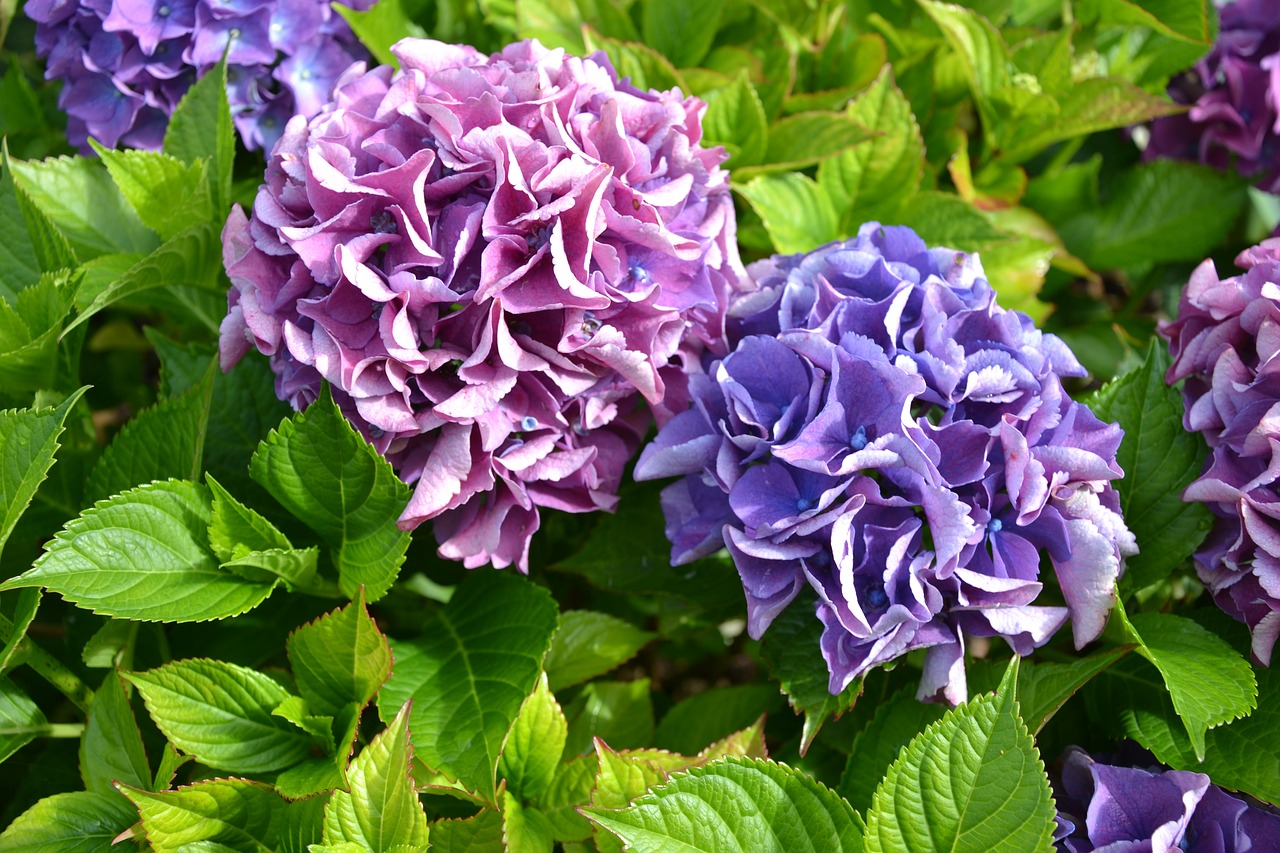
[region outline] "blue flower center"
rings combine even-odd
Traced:
[[[552,224],[546,224],[525,237],[527,247],[530,254],[534,254],[548,244],[550,240],[552,228]]]
[[[371,215],[370,220],[370,226],[374,233],[385,234],[398,234],[398,224],[393,214],[386,210],[382,210]]]
[[[375,439],[379,439],[385,435],[385,431],[377,426],[370,425],[369,430],[370,436]]]
[[[997,518],[992,518],[987,525],[988,532],[992,534],[998,533],[1002,530],[1003,526],[1001,519]]]
[[[807,510],[814,505],[812,501],[804,497],[800,497],[796,502],[796,510],[802,512]]]
[[[859,425],[849,440],[850,447],[855,451],[859,451],[865,448],[869,441],[867,434],[867,428],[863,425]]]
[[[520,426],[523,431],[531,431],[537,428],[538,424],[537,419],[527,414],[520,422]]]
[[[875,588],[868,591],[867,598],[869,604],[874,608],[879,608],[884,606],[888,601],[888,595],[881,589]]]
[[[161,5],[157,10],[157,15],[162,18],[167,18],[171,13],[171,7],[168,5]]]
[[[642,264],[632,259],[629,263],[629,274],[633,287],[646,287],[652,283],[652,279],[648,270]]]

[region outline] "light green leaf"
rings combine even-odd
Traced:
[[[853,681],[836,696],[830,692],[830,673],[821,656],[812,654],[818,645],[823,628],[810,606],[798,604],[787,608],[771,624],[761,643],[761,654],[772,676],[786,695],[793,710],[803,715],[802,750],[807,750],[823,724],[832,717],[838,717],[853,706],[862,691],[862,679]]]
[[[839,237],[839,217],[836,209],[824,189],[807,176],[793,172],[760,176],[735,189],[746,198],[763,222],[778,252],[785,254],[807,251]]]
[[[746,728],[772,708],[782,704],[777,686],[769,684],[744,684],[709,689],[682,700],[668,711],[654,733],[653,746],[687,755],[695,755],[719,739]]]
[[[860,126],[878,134],[875,138],[821,164],[818,171],[818,182],[832,202],[848,232],[859,223],[889,218],[920,185],[924,164],[924,145],[920,130],[908,101],[895,84],[890,67],[886,64],[875,82],[848,106],[847,115]]]
[[[78,266],[79,260],[75,251],[67,239],[45,212],[32,198],[29,192],[18,180],[13,160],[9,157],[7,144],[0,143],[0,158],[2,162],[5,182],[13,181],[13,190],[19,212],[32,248],[37,266],[43,273]]]
[[[939,191],[923,191],[912,196],[894,217],[889,220],[895,224],[904,224],[913,228],[923,240],[932,246],[943,246],[964,251],[976,252],[1010,239],[996,228],[985,214],[973,205],[956,195]]]
[[[1200,435],[1182,430],[1183,401],[1179,392],[1164,383],[1172,359],[1162,341],[1152,338],[1144,364],[1107,384],[1087,402],[1101,420],[1118,422],[1125,434],[1116,457],[1126,476],[1117,484],[1124,521],[1136,538],[1140,553],[1127,559],[1125,573],[1119,582],[1122,592],[1137,590],[1163,580],[1187,559],[1208,533],[1214,517],[1203,503],[1182,501],[1185,487],[1200,475],[1207,449]]]
[[[654,716],[649,678],[643,678],[632,681],[597,681],[587,684],[575,700],[565,710],[570,724],[566,749],[568,755],[582,754],[590,749],[593,738],[598,738],[618,749],[635,748],[650,745],[654,731]]]
[[[863,730],[855,737],[838,790],[856,811],[863,812],[870,808],[876,788],[904,747],[931,724],[942,718],[946,708],[936,703],[923,703],[915,697],[915,686],[908,686],[898,691],[876,707],[873,715]]]
[[[28,506],[53,464],[67,417],[86,389],[81,388],[66,398],[57,408],[41,410],[0,410],[0,519],[0,554],[19,519]]]
[[[350,703],[362,707],[368,703],[391,674],[391,653],[387,640],[367,612],[362,592],[358,591],[356,599],[350,604],[296,630],[288,639],[287,650],[300,693],[316,713],[335,714]]]
[[[939,27],[962,63],[976,103],[982,116],[984,132],[991,138],[991,146],[996,147],[1003,131],[992,103],[992,96],[1010,88],[1013,82],[1011,72],[1011,58],[998,30],[985,18],[974,10],[930,0],[919,0],[920,5]]]
[[[629,850],[641,853],[676,850],[701,851],[747,850],[758,851],[862,851],[864,831],[861,818],[834,793],[806,774],[769,761],[740,758],[728,758],[675,776],[618,812],[595,808],[583,810],[588,817],[623,840]]]
[[[7,398],[28,397],[33,392],[57,387],[60,360],[68,356],[58,348],[59,336],[71,306],[70,295],[74,287],[66,271],[43,275],[38,282],[18,293],[13,305],[0,301],[0,390]]]
[[[1140,644],[1136,651],[1160,671],[1177,712],[1186,728],[1197,758],[1205,758],[1205,731],[1248,714],[1256,707],[1257,683],[1249,663],[1225,641],[1189,619],[1167,613],[1140,613],[1127,618],[1123,609],[1118,603],[1115,612],[1128,623],[1129,631]]]
[[[113,840],[137,821],[137,813],[126,800],[114,794],[110,796],[88,791],[55,794],[39,801],[16,819],[0,836],[0,852],[8,853],[119,853],[121,848],[113,845]]]
[[[665,55],[644,43],[613,38],[601,34],[589,26],[584,25],[582,32],[587,52],[601,50],[605,51],[620,78],[629,78],[633,84],[642,89],[668,90],[672,88],[689,89],[678,70]]]
[[[1018,691],[1022,716],[1033,734],[1038,734],[1048,720],[1084,685],[1100,673],[1113,665],[1133,649],[1130,645],[1097,652],[1085,658],[1068,663],[1023,663],[1019,674]]]
[[[486,808],[473,817],[460,820],[442,820],[431,824],[430,831],[431,853],[487,853],[503,849],[503,822],[501,812]]]
[[[340,787],[346,789],[348,785],[346,774],[349,756],[353,753],[361,709],[352,704],[339,710],[336,717],[301,719],[294,722],[305,723],[304,730],[309,730],[328,751],[327,755],[309,759],[276,775],[275,784],[276,791],[290,799],[308,797],[318,792]],[[298,697],[291,697],[275,710],[278,715],[296,705],[298,710],[305,711],[305,702]],[[322,720],[330,721],[330,732],[326,735],[317,731]]]
[[[210,767],[234,773],[267,773],[288,767],[308,756],[312,738],[272,712],[291,695],[267,675],[227,662],[189,658],[144,672],[129,673],[124,676],[138,688],[153,719],[171,743]]]
[[[428,842],[428,827],[425,813],[414,789],[410,768],[409,724],[410,712],[407,703],[391,722],[352,762],[348,771],[349,791],[335,790],[325,811],[323,840],[325,844],[354,843],[373,853],[403,849],[407,852],[425,850]]]
[[[315,546],[303,549],[274,549],[248,552],[232,560],[220,562],[222,568],[254,583],[271,583],[278,579],[284,581],[288,589],[327,594],[331,591],[323,585],[316,586],[315,581],[318,566],[319,550]]]
[[[143,483],[171,478],[195,481],[201,473],[214,378],[210,371],[200,383],[177,396],[162,401],[140,413],[126,424],[107,447],[92,470],[85,488],[85,501],[89,503],[109,497]]]
[[[206,474],[205,478],[212,494],[212,518],[209,528],[209,541],[211,547],[220,560],[233,560],[254,551],[275,550],[288,550],[292,548],[291,541],[268,520],[236,499],[211,475]]]
[[[550,823],[547,818],[536,809],[522,805],[520,801],[509,792],[503,797],[503,846],[508,853],[552,853],[554,845],[554,834]]]
[[[319,398],[304,412],[284,422],[263,441],[251,462],[251,476],[273,494],[289,511],[313,529],[329,544],[343,594],[353,597],[363,584],[368,601],[380,599],[394,582],[409,542],[409,534],[395,525],[409,498],[409,488],[395,475],[390,464],[352,428],[335,405],[326,387]]]
[[[1098,4],[1102,22],[1117,24],[1135,24],[1152,29],[1164,35],[1206,46],[1213,42],[1212,4],[1205,0],[1117,0]]]
[[[724,0],[700,0],[696,2],[681,0],[650,0],[642,6],[641,25],[645,43],[668,58],[676,67],[693,67],[698,65],[711,47],[725,5]]]
[[[66,238],[79,259],[85,261],[104,255],[119,253],[148,253],[159,245],[159,240],[143,223],[113,183],[103,164],[93,157],[59,157],[36,161],[11,160],[15,182]]]
[[[427,36],[426,31],[409,17],[401,0],[380,0],[371,8],[360,12],[342,4],[335,4],[331,7],[344,19],[362,43],[373,55],[379,63],[399,68],[399,62],[390,49],[400,39],[408,37],[422,38]]]
[[[494,572],[472,573],[418,639],[393,644],[395,667],[391,678],[379,693],[379,709],[384,719],[411,697],[414,703],[410,723],[418,756],[430,769],[449,775],[496,806],[495,772],[502,744],[525,698],[533,691],[556,624],[557,608],[546,590],[520,578]]]
[[[552,692],[589,680],[609,671],[633,657],[640,649],[654,638],[655,634],[639,629],[627,621],[602,613],[587,611],[565,611],[560,618],[560,622],[545,661],[545,668]]]
[[[286,826],[303,827],[311,821],[298,819],[318,813],[322,799],[290,804],[262,783],[238,779],[218,779],[198,783],[171,791],[155,793],[122,786],[121,791],[137,806],[146,838],[157,853],[197,850],[248,853],[263,853],[276,850],[281,839],[280,833]],[[303,831],[313,841],[319,840],[319,833]],[[295,816],[288,814],[295,810],[306,814]]]
[[[42,596],[42,590],[38,588],[26,588],[18,591],[17,600],[13,608],[13,617],[8,636],[0,648],[0,676],[11,669],[16,663],[18,649],[37,613]]]
[[[28,572],[1,585],[0,590],[38,586],[57,592],[69,601],[102,614],[144,621],[202,621],[236,615],[259,605],[272,591],[274,584],[250,582],[220,568],[208,546],[206,532],[211,517],[209,493],[202,485],[179,481],[164,481],[142,486],[100,503],[66,525],[46,547],[46,552]]]
[[[46,732],[48,728],[48,723],[43,713],[30,698],[7,677],[0,677],[0,762],[4,761],[37,736]]]
[[[524,702],[511,728],[503,748],[497,771],[507,781],[508,791],[523,801],[535,800],[543,794],[554,779],[567,740],[568,724],[564,714],[548,686],[547,676],[543,675],[534,691]]]
[[[864,127],[852,116],[846,113],[820,112],[801,112],[779,120],[769,128],[768,147],[763,161],[768,168],[798,169],[848,152],[855,147],[865,143],[879,135]]]
[[[315,714],[303,697],[289,695],[272,711],[273,715],[280,717],[292,723],[300,729],[313,737],[318,745],[322,747],[327,755],[332,755],[336,750],[337,746],[333,730],[334,717]]]
[[[867,849],[871,851],[1033,851],[1049,850],[1056,817],[1045,770],[1033,741],[1019,715],[1015,694],[1018,658],[1014,657],[995,696],[984,694],[953,710],[912,740],[890,769],[876,791],[867,818]]]
[[[559,841],[581,841],[590,838],[592,831],[591,824],[576,811],[577,807],[588,802],[595,783],[598,760],[594,754],[574,758],[560,765],[548,789],[534,802],[551,824],[553,837]],[[433,835],[433,842],[438,840]]]
[[[709,91],[703,96],[708,105],[703,124],[703,146],[723,145],[729,155],[729,165],[735,167],[758,164],[764,158],[768,141],[767,121],[761,101],[744,68],[729,85]]]
[[[35,248],[29,235],[18,198],[18,191],[9,169],[0,173],[0,226],[7,238],[0,242],[0,299],[11,303],[16,298],[17,294],[39,280],[42,270],[35,253]]]
[[[187,163],[164,153],[128,149],[119,151],[107,149],[91,140],[94,149],[104,163],[113,181],[145,225],[167,240],[187,228],[214,218],[207,175],[208,160],[202,159]]]
[[[163,153],[189,164],[206,161],[210,203],[215,214],[224,214],[230,210],[235,137],[227,94],[227,73],[225,61],[221,61],[211,69],[184,95],[171,116],[163,144]]]
[[[106,674],[102,686],[96,690],[80,745],[80,770],[86,789],[109,795],[115,795],[114,781],[145,789],[151,787],[152,775],[139,729],[128,697],[118,674],[112,669]]]

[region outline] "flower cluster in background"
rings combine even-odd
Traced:
[[[494,56],[430,40],[406,39],[393,48],[404,69],[354,67],[336,83],[333,102],[313,120],[293,119],[272,156],[251,217],[235,211],[224,231],[225,262],[233,287],[220,341],[224,369],[255,347],[271,357],[279,394],[301,410],[327,381],[347,415],[416,489],[400,521],[407,529],[433,518],[441,554],[468,565],[525,566],[541,506],[578,512],[614,508],[622,471],[649,427],[649,407],[682,397],[683,363],[696,363],[704,346],[723,351],[726,297],[744,275],[736,253],[734,213],[721,151],[700,148],[702,101],[620,84],[603,53],[581,60],[531,41],[514,44]]]
[[[1038,331],[1028,316],[1000,309],[976,256],[929,247],[910,229],[869,223],[852,239],[800,255],[768,259],[748,268],[757,287],[730,306],[731,353],[689,381],[693,407],[667,423],[636,465],[638,478],[686,475],[663,491],[673,561],[680,564],[728,546],[745,586],[751,636],[758,637],[807,584],[818,594],[817,614],[825,626],[822,642],[833,694],[870,669],[914,649],[928,648],[919,695],[963,702],[965,638],[1001,636],[1021,655],[1045,643],[1070,617],[1078,647],[1095,638],[1106,623],[1123,557],[1136,551],[1110,481],[1122,475],[1114,457],[1122,433],[1067,397],[1059,378],[1084,372],[1062,341]],[[1044,605],[1040,575],[1042,552],[1056,569],[1065,606]]]
[[[58,105],[68,113],[67,135],[71,144],[86,151],[89,137],[110,148],[119,144],[144,149],[159,150],[169,117],[188,88],[227,53],[229,99],[237,129],[248,148],[269,150],[294,114],[315,115],[327,100],[334,82],[347,67],[368,54],[327,0],[29,0],[25,13],[37,22],[36,49],[46,60],[46,79],[64,81]],[[376,0],[344,0],[346,5],[361,10],[371,7]]]
[[[1221,608],[1251,628],[1253,653],[1258,660],[1269,665],[1280,627],[1280,496],[1277,492],[1280,463],[1280,304],[1280,240],[1272,239],[1242,253],[1235,261],[1246,272],[1220,280],[1212,261],[1205,261],[1193,273],[1183,293],[1176,322],[1163,324],[1160,331],[1169,341],[1174,361],[1166,377],[1170,385],[1184,379],[1185,428],[1203,433],[1212,452],[1204,474],[1185,490],[1184,500],[1206,502],[1219,518],[1196,558],[1197,572]]]
[[[1092,851],[1185,850],[1209,853],[1238,853],[1280,849],[1280,814],[1236,797],[1210,782],[1209,777],[1201,773],[1100,764],[1075,746],[1067,750],[1054,791],[1058,814],[1057,848],[1068,853],[1088,853]]]
[[[1153,123],[1144,156],[1200,161],[1224,171],[1233,170],[1251,178],[1259,188],[1272,192],[1280,191],[1280,4],[1274,0],[1238,0],[1220,7],[1220,32],[1212,51],[1191,69],[1171,83],[1168,93],[1175,101],[1190,106],[1188,112],[1159,119]]]

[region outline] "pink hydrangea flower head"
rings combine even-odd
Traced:
[[[644,91],[619,80],[603,53],[580,59],[526,40],[488,57],[469,47],[408,38],[393,47],[403,69],[353,67],[338,80],[331,102],[312,120],[292,119],[271,158],[251,215],[234,211],[224,231],[225,263],[233,285],[220,341],[224,369],[254,348],[271,357],[280,395],[302,409],[328,381],[340,406],[416,490],[400,522],[408,529],[432,518],[442,554],[470,565],[526,566],[529,541],[544,506],[575,512],[613,508],[623,467],[638,447],[654,408],[661,417],[669,380],[683,388],[683,364],[696,365],[703,349],[723,352],[726,299],[745,275],[736,253],[734,215],[721,150],[700,147],[702,103],[671,92]]]

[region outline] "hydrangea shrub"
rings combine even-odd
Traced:
[[[1280,402],[1280,374],[1275,363],[1280,341],[1280,240],[1272,239],[1241,253],[1235,260],[1243,273],[1220,279],[1211,259],[1196,268],[1183,292],[1176,321],[1161,326],[1174,360],[1166,378],[1170,384],[1184,380],[1185,429],[1202,433],[1212,451],[1203,475],[1186,489],[1185,500],[1205,502],[1217,516],[1214,529],[1196,556],[1197,573],[1221,608],[1251,628],[1253,655],[1268,665],[1280,630],[1280,539],[1277,534],[1280,501],[1274,452],[1280,437],[1276,416]]]
[[[220,340],[224,370],[254,348],[270,356],[280,396],[301,410],[327,381],[347,415],[416,489],[400,521],[407,529],[433,518],[442,555],[474,565],[527,566],[528,546],[543,507],[579,512],[614,508],[622,471],[650,426],[649,406],[661,406],[702,349],[723,350],[726,299],[743,274],[736,253],[734,215],[720,150],[700,148],[702,102],[621,84],[603,53],[580,59],[526,40],[489,57],[467,47],[407,38],[394,47],[403,69],[353,67],[337,81],[333,102],[311,121],[293,118],[272,155],[251,216],[233,212],[224,231],[226,268],[233,285]]]
[[[1187,112],[1154,120],[1145,154],[1148,159],[1162,157],[1203,162],[1224,171],[1234,170],[1251,178],[1259,188],[1272,192],[1280,191],[1280,7],[1272,0],[1237,0],[1220,7],[1220,31],[1211,51],[1193,67],[1172,81],[1168,92],[1175,101],[1190,107]]]
[[[662,494],[674,564],[684,563],[727,546],[745,586],[750,634],[757,638],[806,586],[815,591],[831,692],[914,649],[928,649],[919,695],[962,702],[967,694],[963,660],[967,637],[1000,637],[1026,655],[1071,620],[1077,648],[1094,639],[1104,626],[1125,556],[1137,551],[1110,482],[1123,474],[1114,458],[1122,433],[1067,396],[1060,380],[1084,372],[1062,341],[1038,330],[1027,315],[1001,310],[977,256],[928,246],[910,229],[867,223],[854,238],[799,255],[770,258],[748,268],[756,289],[737,298],[730,310],[731,352],[689,381],[693,407],[667,423],[636,464],[638,478],[683,475]],[[1064,606],[1045,603],[1042,554],[1055,569]]]
[[[294,114],[315,115],[327,101],[335,79],[355,61],[369,55],[342,19],[325,0],[32,0],[25,5],[26,14],[37,23],[36,47],[46,62],[46,78],[64,82],[58,105],[67,112],[67,140],[87,153],[89,137],[110,148],[118,144],[150,150],[159,150],[170,114],[195,80],[213,67],[227,51],[229,99],[235,124],[247,148],[269,150]],[[371,7],[376,0],[351,0],[344,4],[359,11]]]

